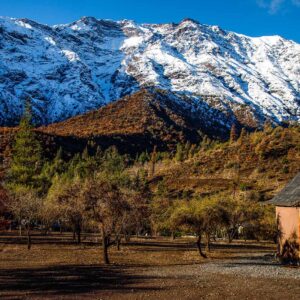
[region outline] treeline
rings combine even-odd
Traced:
[[[39,223],[43,226],[45,233],[55,227],[61,230],[72,230],[77,242],[81,242],[82,230],[100,233],[102,238],[103,262],[109,263],[108,248],[114,244],[119,249],[122,239],[128,240],[131,235],[166,235],[174,237],[187,234],[196,236],[200,255],[207,257],[201,248],[202,238],[205,238],[206,248],[209,252],[211,240],[221,237],[226,238],[231,242],[234,238],[276,239],[277,232],[273,209],[256,201],[239,197],[238,193],[213,195],[206,197],[186,197],[174,199],[169,196],[163,181],[153,190],[150,185],[151,179],[155,173],[156,162],[168,160],[176,163],[193,158],[203,149],[218,147],[218,143],[205,138],[200,145],[178,144],[175,153],[158,153],[154,147],[152,154],[143,153],[132,160],[129,156],[119,154],[115,147],[103,151],[98,147],[95,155],[90,156],[88,149],[68,160],[64,158],[63,151],[60,149],[53,160],[45,160],[41,147],[30,123],[30,113],[26,113],[20,124],[10,156],[5,162],[7,171],[3,184],[8,193],[7,209],[20,226],[20,230],[26,229],[29,250],[31,246],[31,234],[33,226]],[[233,128],[230,143],[243,142],[249,135],[243,130],[239,136],[234,134]]]

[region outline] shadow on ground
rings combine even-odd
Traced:
[[[148,276],[139,276],[130,274],[130,268],[124,266],[120,267],[116,266],[78,266],[80,265],[66,266],[62,265],[57,267],[39,268],[15,269],[14,270],[4,269],[0,270],[0,295],[10,296],[26,294],[26,296],[34,295],[37,296],[43,293],[43,295],[62,295],[86,293],[94,293],[107,290],[114,291],[120,290],[123,293],[144,290],[154,290],[158,287],[148,286],[141,288],[136,286],[152,279],[159,279]]]

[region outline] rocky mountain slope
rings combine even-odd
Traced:
[[[47,26],[25,19],[0,18],[0,125],[13,125],[17,123],[27,98],[31,100],[36,122],[40,124],[47,124],[63,120],[103,106],[126,95],[134,93],[143,88],[153,87],[172,92],[171,100],[176,98],[176,104],[188,109],[193,113],[229,128],[232,122],[238,122],[249,127],[255,127],[270,119],[277,123],[287,120],[299,122],[300,118],[300,45],[277,36],[253,38],[223,30],[216,26],[209,26],[187,19],[178,24],[137,24],[132,21],[118,21],[100,20],[90,17],[85,17],[68,25]]]

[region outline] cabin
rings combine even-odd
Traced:
[[[293,180],[287,184],[285,188],[270,201],[268,202],[276,206],[276,217],[278,229],[278,257],[284,262],[299,262],[300,260],[300,201],[300,171]]]

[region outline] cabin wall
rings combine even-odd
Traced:
[[[282,252],[282,248],[286,241],[296,240],[300,245],[300,208],[296,207],[276,207],[276,215],[278,224],[278,228],[280,232],[279,243],[279,249],[280,253]]]

